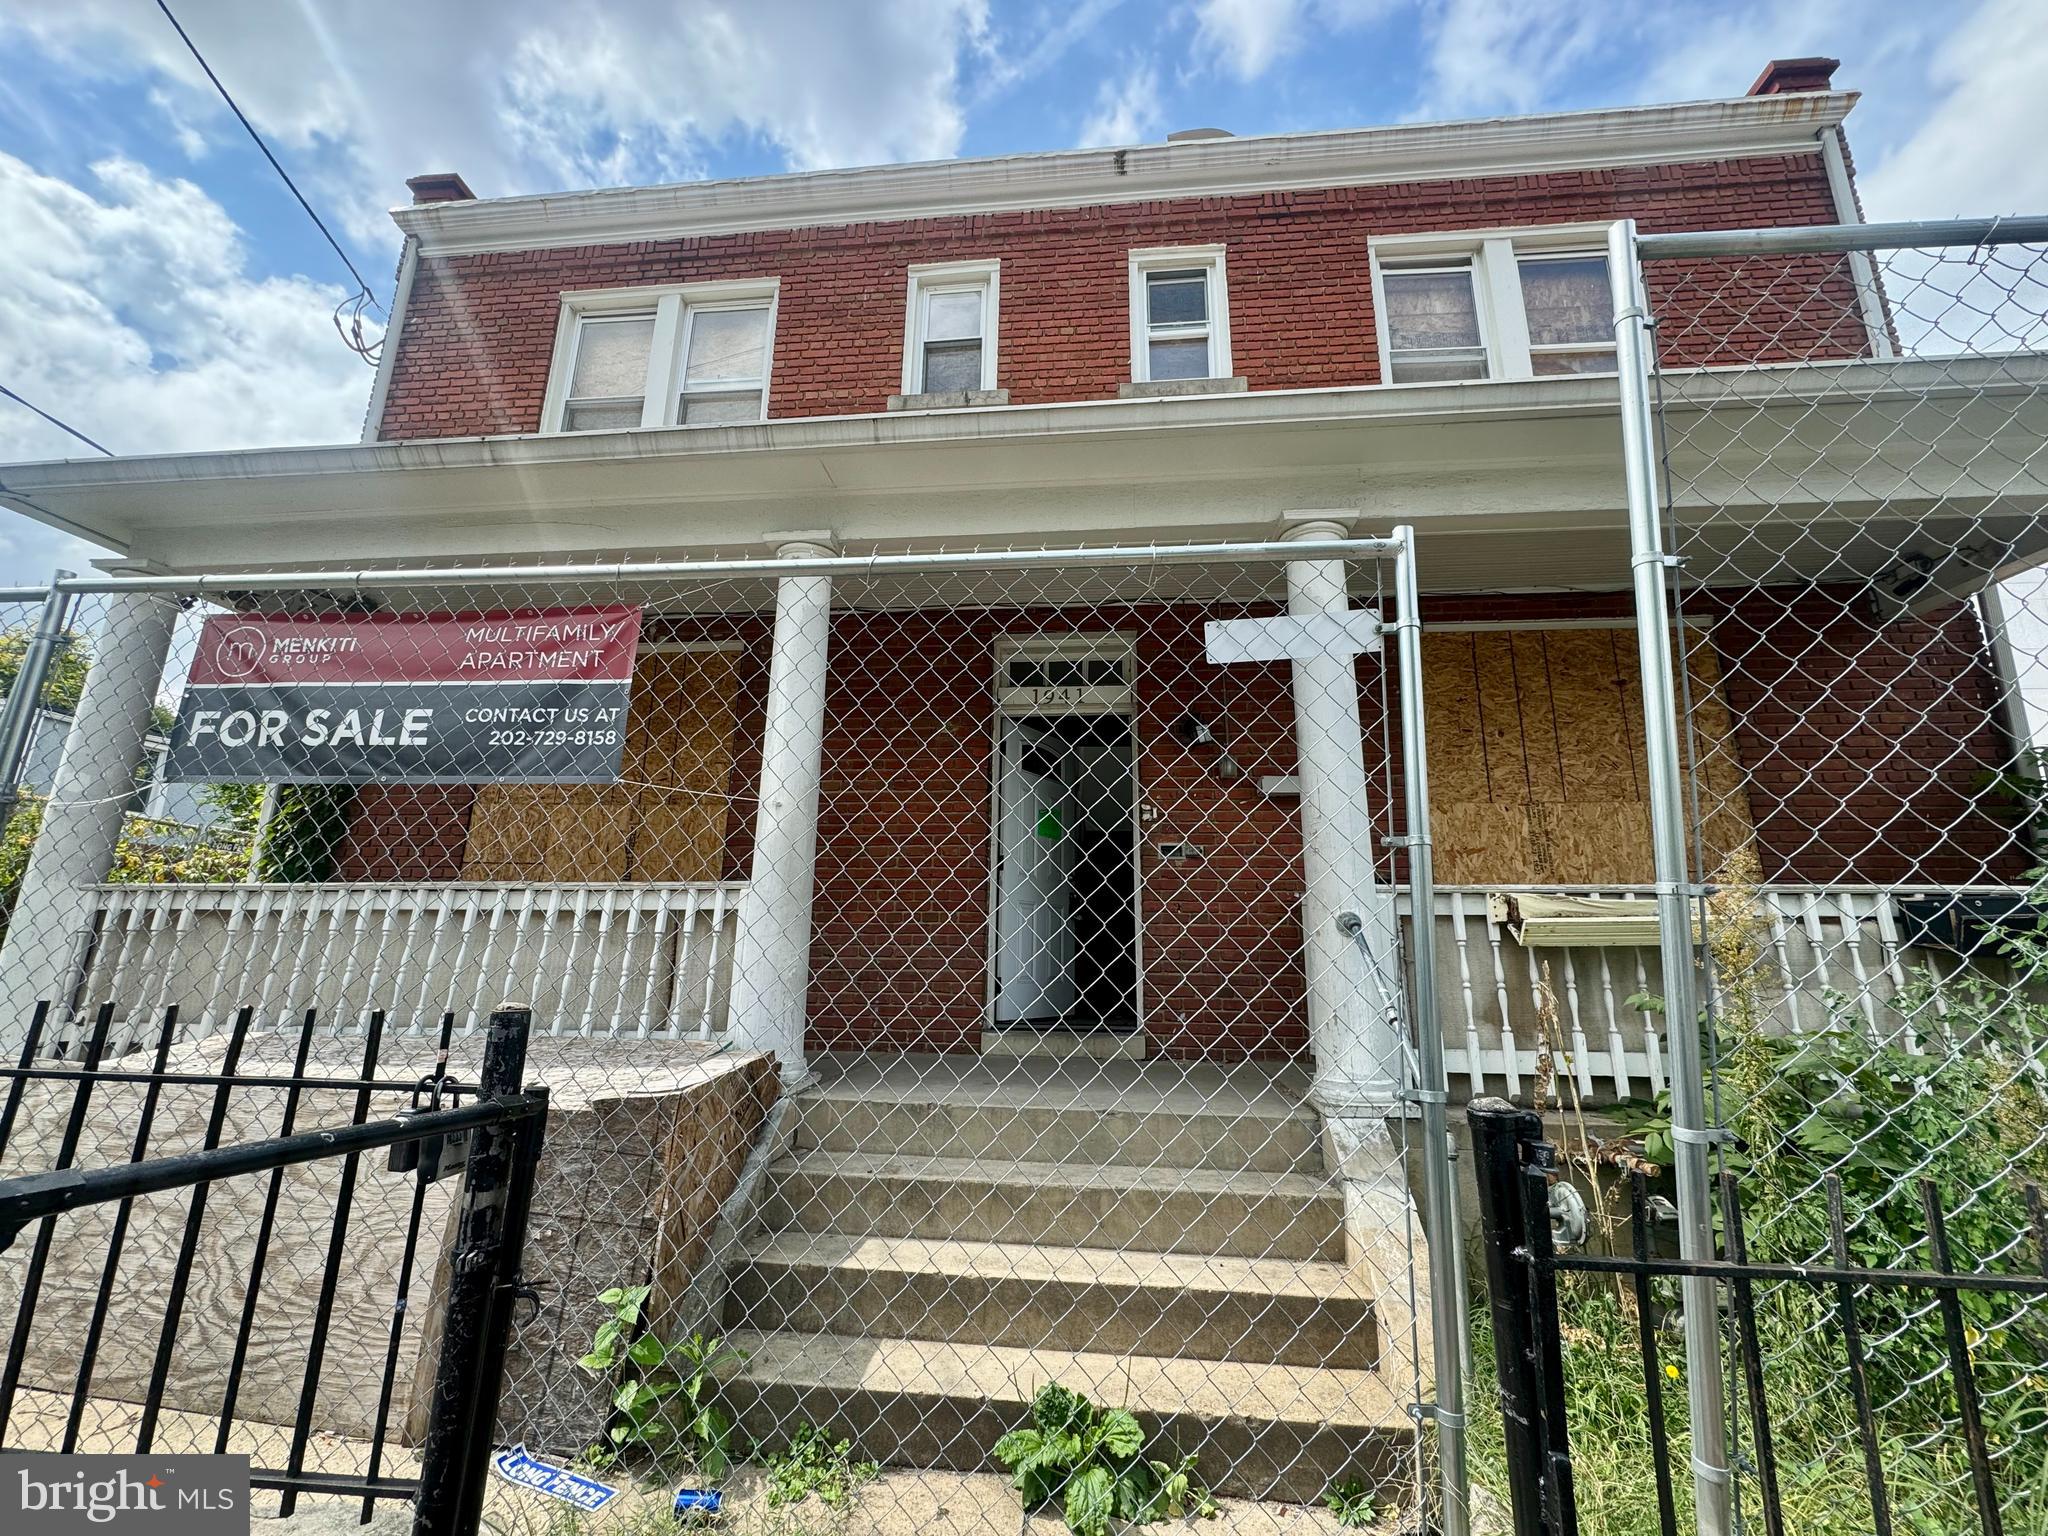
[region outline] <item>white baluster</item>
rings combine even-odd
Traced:
[[[1510,1100],[1519,1101],[1521,1088],[1521,1064],[1520,1046],[1513,1027],[1502,947],[1502,924],[1493,922],[1489,913],[1485,921],[1500,1024],[1499,1029],[1506,1089]]]
[[[1465,1027],[1468,1085],[1468,1096],[1476,1098],[1485,1093],[1484,1068],[1469,955],[1469,938],[1462,892],[1454,889],[1447,893],[1454,946],[1457,960]]]
[[[707,936],[705,991],[699,1037],[706,1041],[714,1039],[716,1016],[716,998],[723,931],[727,916],[726,888],[721,884],[713,888],[712,903]]]

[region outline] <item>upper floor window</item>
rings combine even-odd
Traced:
[[[1616,361],[1606,254],[1586,247],[1597,231],[1565,228],[1478,235],[1397,236],[1371,242],[1384,379],[1393,384],[1615,371]]]
[[[766,416],[777,285],[770,282],[724,283],[565,296],[543,429],[564,432],[755,422]]]
[[[912,266],[910,271],[902,390],[907,395],[995,390],[999,265],[996,261]]]
[[[1226,378],[1231,374],[1224,248],[1220,246],[1136,250],[1130,253],[1130,288],[1133,383],[1147,383]]]

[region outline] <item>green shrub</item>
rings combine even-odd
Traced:
[[[613,1313],[598,1329],[590,1349],[577,1364],[595,1376],[623,1375],[613,1394],[614,1421],[608,1430],[609,1447],[597,1448],[597,1456],[613,1458],[638,1450],[664,1465],[683,1458],[697,1474],[716,1482],[731,1471],[734,1427],[731,1418],[716,1401],[716,1368],[728,1361],[745,1361],[745,1353],[697,1333],[682,1343],[665,1343],[653,1332],[638,1332],[650,1286],[608,1289],[597,1299]]]
[[[1031,1424],[1003,1435],[992,1449],[996,1458],[1013,1471],[1013,1481],[1028,1511],[1059,1502],[1068,1528],[1078,1536],[1104,1536],[1112,1517],[1139,1524],[1194,1513],[1213,1516],[1216,1505],[1197,1477],[1195,1456],[1154,1456],[1136,1416],[1123,1409],[1101,1410],[1079,1394],[1049,1382],[1033,1399]]]
[[[830,1441],[813,1423],[805,1422],[796,1427],[785,1450],[760,1457],[767,1476],[767,1501],[772,1508],[798,1504],[814,1493],[827,1506],[839,1506],[847,1502],[860,1486],[880,1476],[879,1466],[871,1461],[853,1461],[849,1440]]]

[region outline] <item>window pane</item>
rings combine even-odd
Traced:
[[[1537,353],[1532,356],[1533,372],[1539,376],[1570,374],[1608,373],[1616,371],[1616,351],[1611,348]]]
[[[1544,345],[1610,341],[1613,334],[1611,302],[1606,259],[1600,255],[1562,259],[1523,260],[1518,265],[1531,345]]]
[[[641,402],[609,403],[597,405],[570,405],[565,412],[564,430],[569,432],[634,428],[641,426],[642,412]]]
[[[925,392],[941,392],[979,390],[982,386],[982,348],[978,341],[929,344],[925,353],[923,388]]]
[[[652,315],[584,320],[579,326],[575,365],[568,394],[573,398],[640,396],[644,394],[654,322]]]
[[[1147,274],[1148,323],[1157,325],[1201,324],[1207,321],[1207,277],[1202,271],[1177,271]]]
[[[1425,353],[1394,357],[1390,371],[1390,381],[1396,383],[1410,383],[1481,379],[1487,378],[1487,360],[1483,351],[1463,353]]]
[[[1149,377],[1153,382],[1186,379],[1203,379],[1210,376],[1208,340],[1204,338],[1156,340],[1149,343]]]
[[[679,418],[680,424],[689,425],[752,423],[762,420],[762,396],[759,390],[688,396],[683,397]]]
[[[760,379],[763,375],[763,352],[767,327],[766,306],[746,309],[693,311],[689,318],[689,339],[685,373],[686,382],[727,379]]]
[[[1388,309],[1388,335],[1395,350],[1424,350],[1477,346],[1480,340],[1472,275],[1468,269],[1448,272],[1385,273],[1382,281]]]
[[[925,334],[926,341],[946,341],[979,338],[982,334],[983,293],[978,290],[933,293],[928,295]]]

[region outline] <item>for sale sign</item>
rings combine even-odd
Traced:
[[[619,776],[641,613],[634,607],[607,607],[469,615],[223,616],[205,622],[172,736],[166,777],[189,781],[345,783],[611,782]]]

